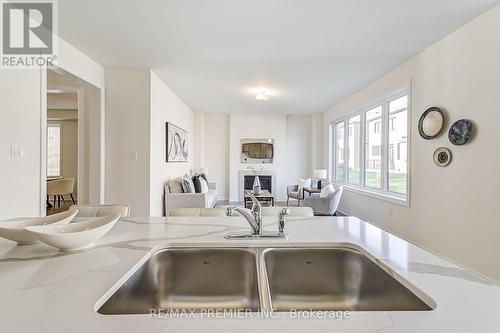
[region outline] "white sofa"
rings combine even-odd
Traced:
[[[207,208],[175,208],[170,211],[169,216],[182,217],[187,217],[185,216],[194,217],[222,217],[226,216],[226,208],[213,208],[215,209]],[[289,216],[306,217],[314,216],[313,211],[310,207],[288,207],[289,211]],[[284,207],[262,207],[262,216],[278,216]]]
[[[209,183],[209,191],[205,193],[185,193],[178,190],[183,187],[178,185],[182,182],[182,178],[177,178],[168,181],[164,187],[164,208],[165,216],[169,216],[172,209],[181,208],[214,208],[217,204],[217,192],[215,183]]]

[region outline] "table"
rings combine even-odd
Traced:
[[[305,195],[305,191],[306,192],[310,195],[309,196],[314,193],[320,193],[321,191],[321,189],[310,187],[303,187],[303,199]]]
[[[247,191],[249,192],[256,197],[256,199],[260,202],[267,203],[269,207],[270,206],[273,207],[275,203],[275,196],[267,190],[262,190],[260,194],[256,194],[255,195],[253,191]],[[247,202],[252,202],[252,200],[248,195],[246,191],[245,190],[244,197],[244,206],[247,207]]]

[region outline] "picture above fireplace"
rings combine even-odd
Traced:
[[[268,164],[273,163],[274,151],[274,139],[241,139],[241,163],[259,164],[264,163]]]

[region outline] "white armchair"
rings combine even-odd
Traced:
[[[63,202],[65,204],[64,195],[69,194],[74,205],[76,203],[74,199],[73,195],[75,180],[74,178],[63,178],[54,180],[47,181],[47,202],[49,201],[49,197],[53,195],[54,207],[58,204],[61,208],[60,202],[62,198]]]
[[[343,190],[343,186],[340,186],[332,193],[325,197],[320,197],[320,195],[314,195],[304,198],[303,206],[307,207],[311,207],[313,210],[315,215],[334,215],[337,211]]]

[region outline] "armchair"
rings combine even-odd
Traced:
[[[289,204],[289,200],[290,198],[298,200],[297,201],[297,206],[301,205],[300,204],[300,201],[304,199],[303,189],[300,189],[299,191],[299,185],[289,185],[291,186],[287,186],[287,207]]]
[[[303,206],[307,207],[311,207],[313,210],[315,215],[333,215],[336,213],[341,197],[343,190],[343,186],[340,186],[332,193],[325,197],[321,197],[320,195],[313,195],[305,198],[304,201]]]

